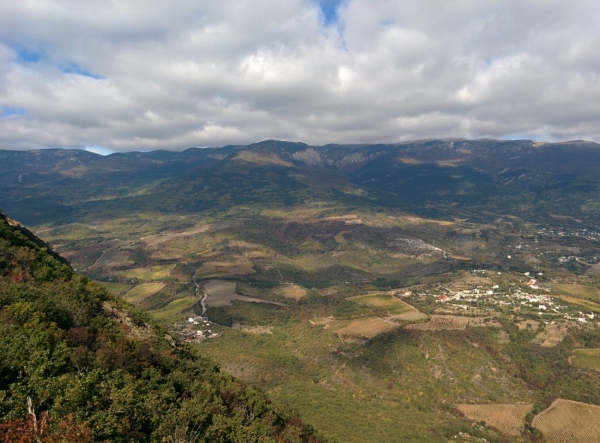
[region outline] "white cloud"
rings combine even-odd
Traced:
[[[334,142],[390,142],[427,137],[510,137],[516,134],[549,140],[581,138],[600,141],[600,78],[600,59],[596,55],[600,42],[600,10],[592,0],[551,0],[431,1],[347,0],[340,3],[334,23],[327,24],[316,0],[203,1],[125,0],[101,2],[64,0],[31,0],[0,3],[0,148],[19,149],[38,147],[102,147],[109,150],[183,149],[189,146],[214,146],[276,138],[319,144]]]

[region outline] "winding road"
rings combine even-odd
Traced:
[[[201,303],[202,311],[201,316],[205,316],[204,315],[207,310],[207,308],[205,302],[208,296],[205,292],[201,301]],[[196,293],[199,293],[199,286],[195,281],[196,289]]]

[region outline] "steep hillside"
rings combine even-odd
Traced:
[[[0,442],[85,442],[96,441],[125,442],[317,442],[322,440],[290,410],[274,408],[263,393],[221,372],[214,363],[175,341],[159,328],[150,326],[148,318],[85,277],[74,273],[68,264],[51,252],[47,246],[28,231],[0,213],[0,359]]]

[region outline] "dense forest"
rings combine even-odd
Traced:
[[[274,406],[262,392],[222,373],[213,362],[174,340],[144,314],[111,295],[86,277],[76,274],[66,262],[30,232],[0,212],[0,442],[173,442],[317,442],[324,441],[289,408]]]

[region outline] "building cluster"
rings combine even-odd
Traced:
[[[208,317],[202,316],[197,316],[193,317],[188,317],[187,321],[184,324],[180,325],[178,333],[182,336],[182,342],[193,342],[204,341],[204,340],[217,337],[219,334],[209,329],[210,324]],[[200,329],[196,327],[200,325]]]
[[[573,237],[581,237],[587,240],[591,241],[596,242],[600,240],[600,233],[592,229],[583,228],[575,229],[569,229],[561,227],[555,228],[542,228],[537,231],[537,234],[543,237],[550,238],[560,238],[572,236]]]
[[[527,313],[541,316],[545,315],[556,317],[560,316],[567,320],[576,321],[583,323],[588,323],[596,320],[596,314],[589,312],[583,312],[575,305],[562,304],[560,299],[547,294],[551,288],[539,285],[537,279],[532,277],[529,272],[524,275],[529,279],[521,285],[512,284],[508,290],[500,290],[499,284],[475,285],[471,288],[454,291],[441,286],[417,295],[422,296],[434,297],[436,303],[443,304],[457,311],[463,311],[467,314],[478,310],[491,311],[503,311],[510,310],[523,314]],[[485,273],[486,271],[479,270],[472,273]]]

